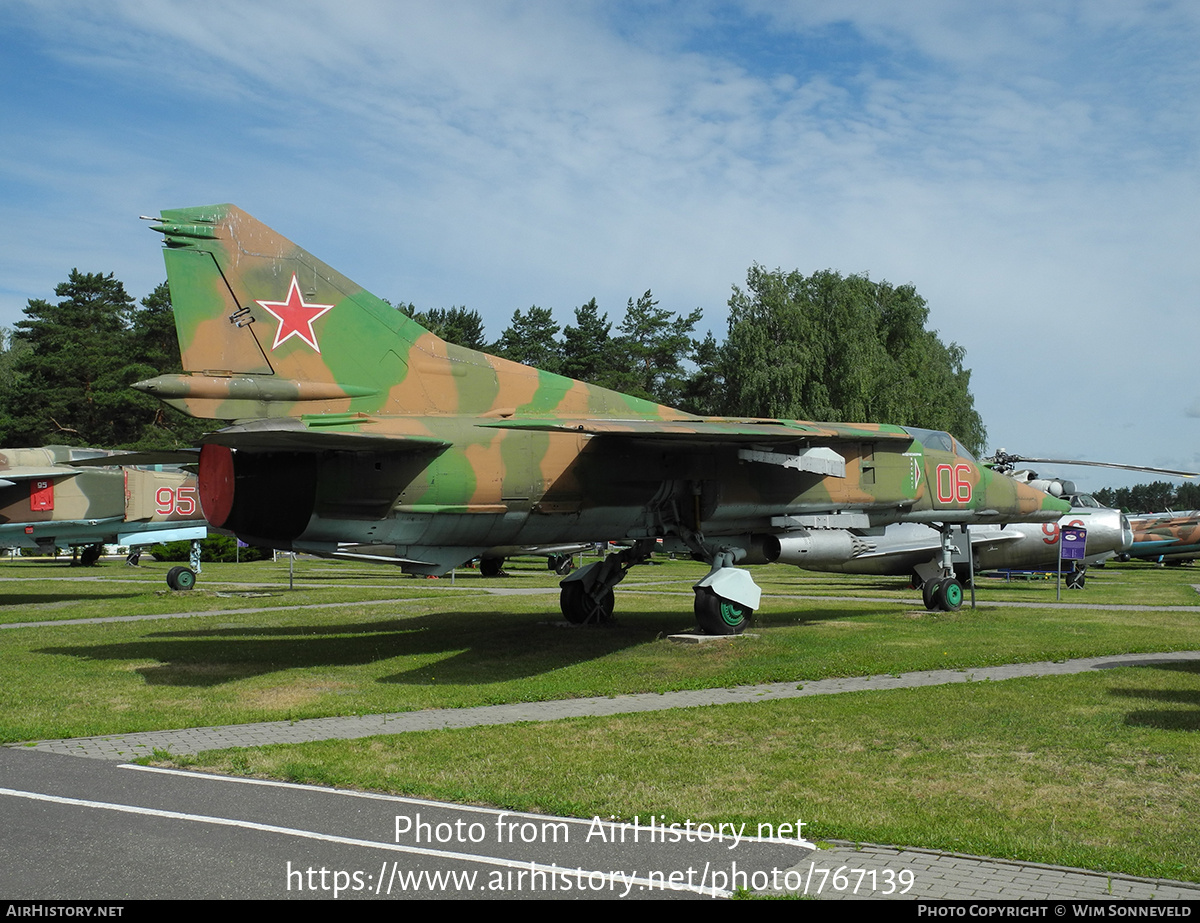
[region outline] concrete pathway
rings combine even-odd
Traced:
[[[658,693],[649,693],[463,708],[433,709],[384,714],[170,730],[12,744],[73,755],[112,760],[131,760],[161,750],[176,755],[194,754],[204,750],[335,739],[351,739],[404,732],[552,720],[586,716],[602,716],[874,690],[882,690],[1051,675],[1067,675],[1119,667],[1200,660],[1200,651],[1154,654],[1121,655],[976,668],[915,672],[897,675],[882,675]]]

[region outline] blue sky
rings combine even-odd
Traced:
[[[1200,6],[1190,2],[744,2],[258,2],[117,0],[95,3],[8,0],[0,5],[0,172],[0,325],[12,326],[29,298],[49,298],[71,268],[115,273],[138,298],[165,278],[157,239],[136,217],[172,207],[233,201],[380,296],[425,308],[463,305],[480,311],[495,338],[516,309],[551,307],[561,323],[592,296],[617,321],[627,300],[650,288],[663,306],[683,313],[703,307],[706,327],[723,336],[729,292],[753,263],[807,273],[827,268],[915,285],[931,306],[931,326],[963,346],[993,448],[1200,469],[1200,388],[1195,371],[1200,329],[1200,163]],[[1075,480],[1093,487],[1139,480],[1079,469]]]

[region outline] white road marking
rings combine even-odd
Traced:
[[[137,806],[56,796],[43,793],[0,788],[0,795],[65,805],[213,825],[240,828],[300,838],[422,856],[539,872],[551,875],[561,875],[567,872],[614,883],[662,889],[662,882],[596,870],[590,871],[491,856],[455,852],[352,838],[242,820],[155,809]],[[731,897],[732,891],[681,884],[668,886],[670,890],[687,891],[714,897]]]

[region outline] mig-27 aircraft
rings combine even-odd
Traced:
[[[204,538],[208,531],[200,510],[196,475],[182,471],[132,467],[129,453],[65,446],[0,450],[0,546],[34,548],[48,554],[56,548],[83,548],[81,559],[86,565],[97,561],[105,543],[137,546],[160,542]],[[167,577],[173,588],[190,589],[196,576],[189,568],[173,568]]]
[[[161,235],[185,374],[159,376],[134,386],[194,416],[236,422],[204,438],[199,461],[199,495],[208,522],[255,544],[332,555],[344,543],[390,547],[406,572],[440,575],[491,548],[614,540],[631,546],[570,574],[561,583],[560,608],[572,622],[603,621],[614,612],[613,590],[628,570],[658,549],[688,554],[711,567],[696,585],[695,611],[702,630],[727,634],[741,631],[762,595],[747,571],[732,565],[766,563],[773,548],[794,549],[822,530],[871,527],[909,520],[941,526],[944,542],[941,594],[950,609],[961,603],[962,590],[950,566],[950,529],[957,524],[1057,521],[1068,505],[983,467],[948,434],[891,425],[698,416],[447,343],[233,205],[167,210],[150,221]]]

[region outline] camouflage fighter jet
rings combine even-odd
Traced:
[[[632,547],[571,573],[561,583],[560,606],[567,620],[579,623],[611,618],[616,584],[656,548],[692,555],[711,569],[695,586],[695,612],[702,631],[738,633],[760,602],[760,590],[739,563],[765,563],[767,547],[792,548],[828,531],[915,520],[941,526],[944,539],[942,594],[949,608],[961,604],[962,590],[949,565],[953,524],[1056,521],[1068,505],[984,468],[948,434],[888,425],[701,417],[447,343],[233,205],[165,210],[152,227],[166,238],[164,252],[185,373],[158,377],[135,386],[194,416],[236,422],[204,438],[199,466],[201,504],[208,522],[255,544],[333,554],[341,543],[392,546],[405,571],[440,575],[493,547],[622,540]]]
[[[1200,511],[1185,512],[1164,512],[1131,517],[1130,521],[1133,531],[1133,541],[1131,547],[1122,555],[1122,559],[1133,558],[1176,565],[1185,563],[1200,556]]]
[[[96,562],[105,543],[137,546],[159,542],[204,538],[208,528],[201,515],[196,475],[177,470],[155,470],[120,464],[133,458],[128,453],[64,446],[0,450],[0,546],[34,548],[50,554],[55,548],[83,548],[81,559],[85,565]],[[191,589],[196,575],[188,568],[172,568],[167,580],[175,589]]]

